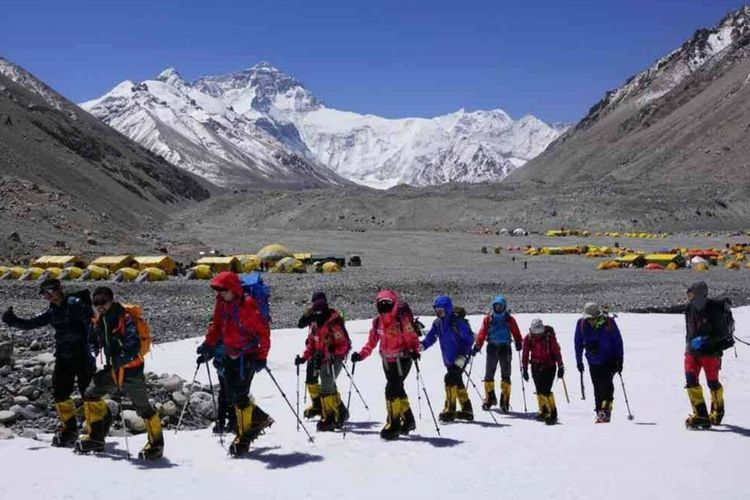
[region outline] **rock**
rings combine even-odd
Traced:
[[[169,392],[181,391],[184,383],[183,379],[176,375],[172,375],[168,377],[159,380],[159,384],[163,387],[163,389]]]
[[[8,240],[19,243],[22,241],[18,232],[14,231],[9,235]]]
[[[97,240],[94,238],[90,237],[86,239],[86,243],[93,246],[93,245],[97,245]]]
[[[28,385],[23,387],[22,387],[18,394],[22,396],[26,396],[27,398],[31,398],[35,391],[35,390],[34,386]]]
[[[39,415],[43,413],[43,410],[32,405],[23,406],[17,405],[13,405],[10,409],[11,412],[15,413],[17,417],[22,417],[25,419],[34,419]]]
[[[44,366],[42,372],[45,375],[52,375],[54,372],[55,367],[55,363],[53,362],[54,363],[49,363],[45,365]]]
[[[0,411],[0,424],[9,424],[13,422],[17,419],[17,415],[14,411],[10,410],[3,410],[5,411]]]
[[[179,410],[177,406],[174,401],[168,401],[162,405],[161,412],[161,416],[173,417],[178,415]]]
[[[26,406],[29,402],[29,398],[25,396],[17,396],[13,398],[13,402],[15,405]]]
[[[187,401],[187,397],[181,392],[174,392],[170,395],[172,399],[179,408],[182,408],[186,402]]]
[[[30,439],[37,440],[38,430],[34,429],[25,429],[20,433],[20,437]]]
[[[107,405],[109,410],[112,417],[116,417],[119,416],[119,405],[116,401],[110,400],[104,400]]]
[[[6,376],[12,373],[12,368],[10,365],[6,365],[1,367],[0,368],[0,376]]]
[[[14,345],[12,341],[6,341],[4,342],[0,342],[0,366],[6,366],[12,364],[13,353],[13,349]]]
[[[38,342],[40,341],[36,339],[30,344],[29,349],[29,350],[33,351],[37,351],[42,349],[43,346],[41,342]]]
[[[45,388],[52,388],[53,386],[53,378],[51,374],[47,374],[49,375],[45,375],[43,379]]]
[[[46,365],[50,363],[52,363],[56,360],[53,353],[46,352],[48,353],[44,353],[37,355],[34,359],[34,361],[38,364],[42,365]]]
[[[211,395],[204,392],[193,393],[190,399],[190,408],[202,417],[211,420],[215,420],[216,416]]]
[[[15,437],[13,433],[10,429],[4,427],[0,427],[0,440],[3,440],[12,439]]]
[[[146,426],[144,420],[140,417],[137,414],[134,410],[125,410],[123,413],[123,417],[125,421],[126,428],[133,433],[142,433],[146,431]]]

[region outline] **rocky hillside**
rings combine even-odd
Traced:
[[[541,155],[511,176],[511,181],[533,181],[541,187],[556,189],[562,184],[618,184],[628,188],[635,195],[643,189],[659,188],[664,192],[693,188],[697,198],[687,198],[684,204],[691,210],[733,212],[741,216],[742,204],[750,191],[750,60],[750,5],[726,15],[714,28],[698,30],[692,38],[647,69],[631,78],[621,87],[606,94],[579,123],[556,141]]]
[[[179,169],[97,120],[26,71],[5,59],[0,59],[0,198],[0,254],[17,260],[36,252],[95,252],[126,242],[151,248],[152,242],[138,239],[143,231],[165,219],[170,213],[211,196],[203,182]]]

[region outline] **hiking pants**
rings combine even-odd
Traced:
[[[336,380],[342,368],[342,360],[338,358],[333,358],[333,363],[323,363],[320,370],[321,390],[321,396],[326,396],[335,395],[337,392]]]
[[[318,384],[319,378],[319,370],[315,368],[314,364],[311,359],[306,362],[306,377],[305,384],[311,385]]]
[[[533,366],[531,371],[537,394],[545,396],[550,395],[556,372],[556,368],[553,366],[545,366],[537,368]]]
[[[463,370],[455,365],[447,366],[447,372],[444,378],[444,382],[446,386],[457,386],[460,390],[465,388],[462,376],[463,374]]]
[[[403,398],[408,398],[404,386],[404,382],[410,370],[412,363],[411,358],[397,358],[391,362],[383,361],[384,370],[386,378],[386,384],[385,393],[386,399]]]
[[[244,355],[236,358],[226,357],[224,362],[225,378],[227,386],[227,401],[230,406],[235,406],[239,408],[246,408],[249,403],[249,396],[251,385],[255,372],[255,358],[250,355]]]
[[[93,359],[84,352],[72,357],[56,357],[54,369],[52,376],[53,396],[55,402],[60,402],[68,400],[71,396],[76,385],[82,397],[85,393],[95,372],[95,363]]]
[[[146,384],[142,366],[137,368],[125,369],[121,387],[121,391],[131,400],[138,416],[144,419],[148,419],[156,414],[154,407],[150,404],[148,390]],[[115,394],[119,391],[114,379],[112,369],[106,368],[99,371],[94,375],[91,383],[86,390],[84,396],[84,400],[93,401],[99,400],[107,394]]]
[[[607,364],[597,365],[589,364],[589,369],[592,382],[594,388],[595,406],[595,411],[602,411],[602,401],[613,401],[614,395],[614,385],[613,380],[615,372],[612,366]]]
[[[700,385],[699,378],[701,370],[705,371],[705,374],[708,385],[711,390],[716,390],[722,387],[719,378],[719,372],[721,368],[722,359],[720,356],[702,355],[697,355],[689,353],[685,353],[684,362],[684,367],[686,378],[686,387],[694,387]]]
[[[512,353],[511,344],[496,344],[488,343],[486,349],[486,364],[485,381],[494,381],[497,365],[500,364],[501,374],[501,380],[505,382],[510,382],[511,372]]]

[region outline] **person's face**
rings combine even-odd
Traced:
[[[379,314],[386,314],[392,311],[394,306],[393,301],[386,299],[378,300],[376,304],[377,311],[378,309]]]
[[[494,312],[500,314],[504,312],[505,310],[505,305],[500,303],[496,304],[493,304],[493,308]]]
[[[445,308],[441,307],[436,307],[434,308],[436,316],[439,318],[443,318],[446,316],[446,312]]]
[[[695,298],[696,297],[695,292],[691,291],[687,291],[687,297],[688,301],[693,301]]]
[[[103,315],[107,313],[110,309],[113,301],[107,297],[103,295],[99,295],[94,297],[93,301],[93,305],[99,315]]]
[[[62,289],[60,288],[50,287],[42,290],[43,297],[51,303],[57,303],[61,301],[63,296]]]
[[[235,295],[231,290],[223,288],[216,287],[214,289],[219,297],[221,297],[224,301],[229,302],[230,302],[235,299]]]

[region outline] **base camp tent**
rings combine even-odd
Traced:
[[[93,266],[106,269],[110,272],[113,273],[118,270],[125,267],[132,267],[134,268],[138,265],[133,256],[129,255],[120,255],[118,256],[103,256],[92,261],[89,267]]]
[[[33,262],[33,266],[45,269],[52,267],[57,268],[72,267],[70,266],[81,267],[85,266],[83,259],[77,256],[70,255],[58,256],[52,256],[48,255],[46,256],[41,256]]]
[[[140,272],[139,270],[129,267],[128,267],[117,270],[114,275],[113,280],[117,282],[130,282],[135,280],[138,276]]]
[[[168,256],[163,255],[161,256],[137,256],[134,258],[137,264],[134,268],[142,271],[148,268],[155,268],[163,270],[168,275],[174,275],[176,266],[176,264],[174,260]]]
[[[677,266],[682,267],[684,266],[686,262],[684,258],[680,254],[662,253],[654,253],[652,254],[648,254],[644,257],[647,264],[658,264],[665,267],[671,263],[675,263]]]
[[[240,272],[240,261],[235,257],[226,257],[208,256],[200,258],[196,262],[196,266],[208,266],[214,275],[222,271],[227,271]]]
[[[303,273],[307,272],[305,264],[300,261],[292,257],[286,257],[277,262],[276,266],[272,268],[272,272],[283,273]]]
[[[258,254],[265,266],[270,268],[276,265],[277,262],[286,257],[293,257],[293,255],[285,246],[278,244],[273,244],[263,247],[258,253]]]
[[[214,275],[212,268],[208,265],[204,265],[200,264],[202,265],[197,265],[189,269],[186,274],[186,278],[189,279],[207,280],[211,279]]]
[[[79,279],[82,275],[85,270],[79,267],[73,266],[71,267],[67,267],[63,269],[59,279],[64,280],[74,280]]]

